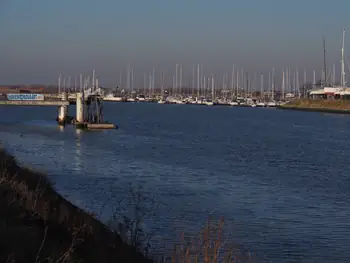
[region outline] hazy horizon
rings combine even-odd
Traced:
[[[60,73],[73,78],[81,73],[89,75],[94,68],[99,77],[101,85],[112,87],[119,84],[120,72],[125,72],[128,64],[134,68],[135,80],[142,81],[144,73],[150,74],[155,67],[158,77],[163,70],[166,77],[166,82],[171,84],[176,62],[183,65],[183,83],[191,83],[192,65],[203,64],[205,74],[217,74],[218,82],[226,70],[230,79],[232,64],[258,76],[275,68],[277,74],[284,68],[299,69],[299,77],[303,79],[303,70],[307,69],[307,79],[312,80],[312,70],[316,70],[318,80],[323,64],[323,50],[322,37],[326,39],[328,67],[336,66],[338,80],[340,61],[340,41],[343,28],[350,24],[350,18],[345,11],[350,10],[350,1],[338,0],[336,4],[325,0],[294,1],[272,0],[247,0],[243,1],[225,0],[212,1],[206,0],[187,1],[183,0],[168,2],[157,0],[152,1],[80,0],[74,1],[62,0],[56,2],[52,1],[0,0],[0,28],[1,36],[0,53],[2,62],[0,66],[0,84],[55,84]],[[349,46],[346,37],[345,54]]]

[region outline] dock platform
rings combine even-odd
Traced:
[[[116,125],[115,125],[111,123],[101,123],[97,124],[89,123],[86,125],[87,129],[94,129],[98,130],[105,129],[115,129],[117,128]]]
[[[114,124],[110,123],[90,123],[86,122],[82,123],[77,123],[77,122],[73,124],[75,125],[77,129],[98,130],[116,129],[119,127]]]

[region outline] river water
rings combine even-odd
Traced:
[[[182,230],[191,235],[199,232],[209,216],[225,218],[225,231],[231,233],[228,241],[240,244],[274,262],[350,262],[350,216],[350,176],[348,166],[350,154],[350,116],[252,108],[212,107],[185,105],[165,105],[141,103],[105,103],[105,119],[117,124],[121,129],[99,132],[77,132],[72,126],[60,130],[54,121],[57,114],[57,107],[18,107],[6,106],[0,107],[0,138],[11,153],[15,154],[20,162],[31,167],[48,173],[57,190],[76,205],[99,214],[104,221],[111,216],[112,208],[130,202],[130,183],[133,188],[142,186],[142,194],[153,199],[145,204],[147,212],[147,231],[154,233],[156,242],[170,245],[177,240]]]

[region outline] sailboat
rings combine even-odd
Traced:
[[[340,86],[336,86],[333,79],[333,85],[329,86],[324,86],[323,88],[316,90],[314,84],[314,89],[309,93],[310,95],[311,96],[315,98],[319,97],[326,98],[330,98],[348,96],[350,95],[350,90],[347,89],[346,75],[345,70],[345,59],[344,52],[345,42],[344,44],[345,38],[345,29],[343,29],[343,32],[341,42],[341,71]],[[335,75],[335,73],[332,74]],[[314,75],[315,77],[315,72]],[[326,83],[326,78],[325,81]]]

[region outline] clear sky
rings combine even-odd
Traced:
[[[273,68],[288,67],[320,71],[323,62],[322,37],[326,38],[329,65],[336,63],[338,71],[340,57],[339,53],[342,28],[350,30],[350,0],[184,0],[0,0],[0,82],[9,84],[24,83],[54,83],[60,73],[72,76],[81,72],[86,73],[95,68],[103,84],[112,85],[119,82],[119,72],[129,64],[133,66],[136,74],[142,75],[145,70],[151,72],[154,66],[158,72],[164,70],[168,75],[173,73],[176,63],[182,63],[185,71],[192,72],[192,63],[203,63],[207,72],[229,71],[233,63],[250,71],[263,72]],[[346,51],[350,52],[350,37],[346,37]]]

